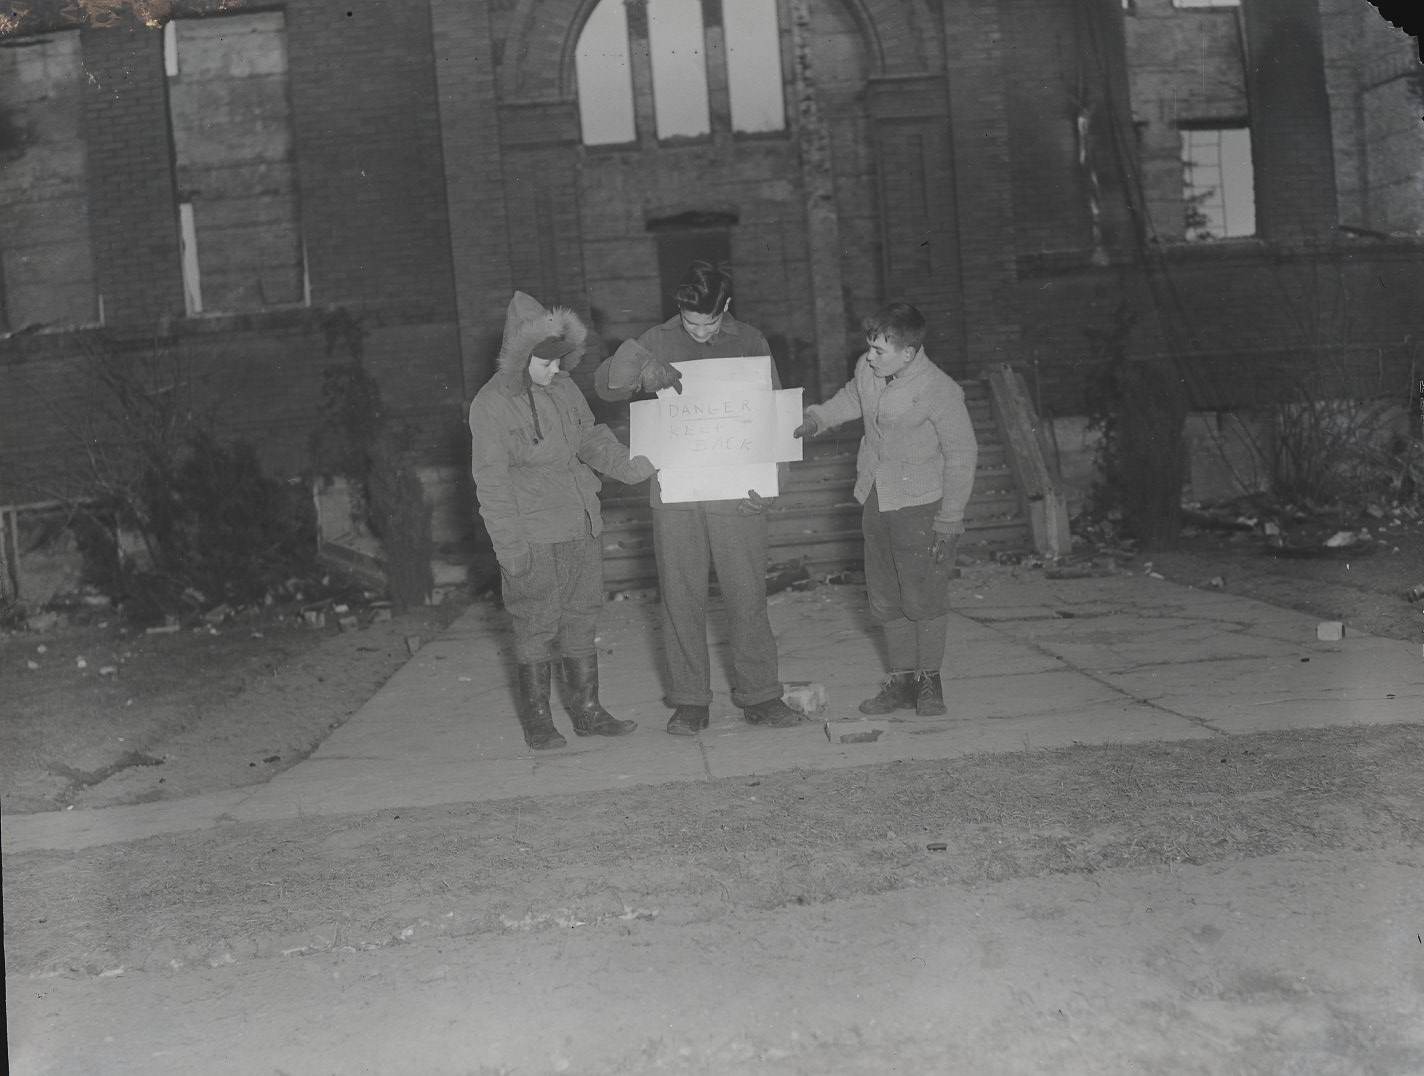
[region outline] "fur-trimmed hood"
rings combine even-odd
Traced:
[[[561,358],[561,370],[566,373],[576,368],[585,355],[588,330],[572,309],[560,306],[546,308],[531,296],[516,290],[508,306],[498,362],[498,375],[507,392],[518,393],[524,390],[530,358],[536,345],[551,337],[563,340],[573,345],[573,350]]]

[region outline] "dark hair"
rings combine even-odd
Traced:
[[[722,312],[732,297],[733,290],[731,273],[726,267],[702,260],[692,262],[672,297],[680,309],[699,314],[716,314]]]
[[[922,344],[925,336],[926,322],[921,312],[914,306],[903,302],[892,302],[862,321],[867,343],[880,336],[900,348],[917,348]]]

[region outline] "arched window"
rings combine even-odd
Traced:
[[[658,138],[695,137],[710,133],[706,54],[701,0],[649,0],[647,7],[648,49],[651,62],[653,99]]]
[[[740,132],[778,131],[785,128],[780,45],[775,0],[722,0],[732,123],[733,129]]]
[[[583,143],[590,145],[626,144],[644,138],[660,140],[707,137],[720,125],[739,133],[773,132],[786,129],[779,30],[775,0],[600,0],[584,27],[575,54]]]
[[[580,36],[576,53],[576,71],[583,141],[587,144],[611,144],[631,142],[636,139],[633,103],[627,11],[621,0],[604,0],[593,11]]]

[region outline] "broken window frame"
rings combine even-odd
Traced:
[[[675,31],[655,14],[667,8],[657,0],[600,0],[583,26],[574,52],[582,144],[596,149],[706,142],[720,135],[749,138],[784,135],[789,128],[778,0],[666,0],[680,4],[684,21],[696,10],[700,16],[696,30],[684,24]],[[697,119],[683,123],[668,103],[671,97]],[[754,48],[769,26],[776,29],[771,49]]]
[[[1182,121],[1178,125],[1183,181],[1182,193],[1185,241],[1193,243],[1252,238],[1257,234],[1256,222],[1253,160],[1249,121],[1239,120]],[[1228,179],[1233,173],[1226,167],[1225,136],[1228,132],[1242,132],[1245,136],[1244,174]],[[1193,159],[1204,149],[1212,151],[1193,136],[1216,134],[1215,161],[1205,162]],[[1212,216],[1201,211],[1203,205],[1219,206],[1220,235],[1208,227],[1215,222]],[[1195,207],[1201,220],[1197,222],[1191,215]],[[1203,174],[1209,178],[1200,180],[1195,177]],[[1249,221],[1249,229],[1242,221]]]
[[[189,317],[229,315],[310,306],[310,284],[295,158],[295,146],[290,97],[290,67],[285,55],[287,28],[284,11],[263,9],[245,12],[239,11],[171,19],[163,24],[163,62],[168,85],[167,118],[173,149],[174,184],[178,194],[176,210],[180,241],[180,259],[185,313]],[[283,50],[281,107],[286,125],[288,184],[276,194],[285,198],[291,220],[288,237],[293,245],[290,262],[284,259],[258,265],[254,288],[234,302],[231,291],[214,301],[204,282],[203,255],[204,232],[211,238],[211,224],[205,225],[201,192],[183,187],[182,141],[173,106],[174,87],[183,76],[180,27],[202,23],[215,26],[217,20],[225,20],[235,27],[258,20],[271,20],[274,16],[282,21],[273,32],[281,36]],[[284,296],[269,300],[266,296],[267,275],[275,268],[290,278],[280,282]],[[252,219],[227,228],[255,236],[263,223]],[[213,207],[230,208],[238,199],[216,198],[207,203]],[[245,297],[255,291],[255,299]],[[218,274],[207,274],[209,281]]]
[[[69,277],[74,303],[49,320],[34,315],[38,312],[15,304],[25,290],[13,287],[10,278],[16,275],[5,265],[4,248],[0,245],[0,335],[23,330],[60,331],[98,327],[104,324],[104,306],[98,283],[98,272],[89,226],[88,155],[82,132],[82,117],[76,114],[74,138],[66,140],[83,158],[78,167],[71,195],[62,200],[79,204],[82,228],[64,234],[54,246],[63,246],[82,263],[86,272],[77,280]],[[82,110],[83,51],[80,30],[58,30],[6,40],[4,47],[17,55],[36,55],[47,68],[58,58],[48,55],[57,45],[63,45],[72,59],[71,70],[62,73],[65,79],[72,80],[76,107]],[[7,110],[6,123],[17,142],[28,143],[30,126],[23,107]],[[44,142],[55,144],[52,125],[46,125]],[[68,225],[76,219],[75,213],[55,214]],[[46,100],[51,97],[57,82],[47,84]],[[31,194],[43,188],[43,183],[26,186]],[[13,161],[18,161],[25,155],[23,151],[14,154]],[[42,289],[52,297],[53,289]],[[25,248],[11,244],[11,250]]]

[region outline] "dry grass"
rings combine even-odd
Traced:
[[[680,923],[921,886],[966,886],[1030,876],[1200,864],[1303,851],[1360,850],[1421,843],[1424,838],[1424,729],[1412,725],[1278,733],[1160,745],[1087,747],[649,787],[625,791],[223,828],[61,856],[39,853],[6,858],[6,970],[91,975],[117,965],[151,968],[315,950],[378,947],[433,933],[468,935],[657,917]]]

